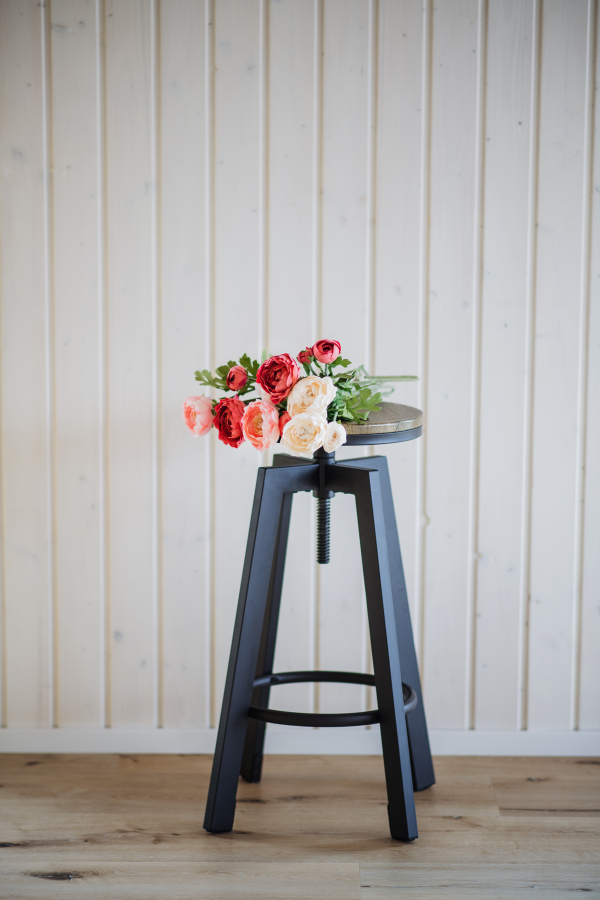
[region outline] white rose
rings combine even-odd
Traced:
[[[323,444],[323,449],[328,453],[336,451],[342,444],[346,443],[347,437],[345,428],[338,422],[332,422],[328,424],[325,438]]]
[[[311,375],[297,381],[290,393],[287,400],[287,410],[292,417],[307,412],[325,414],[327,408],[336,396],[336,390],[332,378],[328,376],[322,377]]]
[[[322,446],[327,430],[327,421],[321,413],[301,413],[292,417],[285,425],[281,439],[281,447],[293,456],[312,458],[314,451]]]

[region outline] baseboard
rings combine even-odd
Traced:
[[[0,752],[11,753],[148,753],[209,754],[214,751],[216,733],[214,729],[25,729],[1,728],[0,733]],[[433,755],[554,756],[600,756],[600,731],[552,731],[544,732],[522,731],[492,731],[434,730],[429,733]],[[276,754],[379,754],[381,747],[379,728],[310,729],[268,726],[265,752]]]

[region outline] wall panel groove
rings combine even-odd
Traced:
[[[479,545],[478,536],[479,480],[481,410],[481,349],[482,331],[481,327],[483,280],[483,225],[485,217],[485,198],[484,194],[485,174],[487,52],[488,0],[480,0],[478,10],[477,58],[478,64],[475,121],[475,160],[473,270],[473,306],[471,358],[472,362],[471,383],[470,442],[470,465],[467,579],[467,648],[465,710],[465,728],[472,729],[475,722],[477,631],[476,627],[478,582],[477,577]]]
[[[528,725],[529,681],[529,628],[531,579],[531,510],[532,488],[533,419],[536,311],[537,226],[538,206],[538,172],[541,60],[542,0],[532,0],[533,12],[531,70],[530,138],[528,176],[528,213],[525,340],[525,355],[522,500],[521,531],[521,563],[518,684],[517,727],[525,730]]]

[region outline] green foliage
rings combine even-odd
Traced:
[[[244,354],[240,359],[240,363],[248,372],[251,376],[255,378],[260,364],[257,360],[251,360],[250,356]]]
[[[340,367],[340,366],[346,368],[351,365],[351,361],[338,356],[330,365],[331,368]]]
[[[377,411],[381,408],[382,394],[390,394],[394,389],[390,383],[417,380],[416,376],[372,376],[367,373],[364,366],[353,367],[351,361],[340,356],[332,363],[328,365],[319,363],[313,358],[307,363],[301,364],[305,375],[331,376],[336,388],[336,396],[327,409],[328,421],[334,421],[364,423],[371,412]],[[248,374],[247,384],[237,393],[241,396],[254,392],[256,388],[256,375],[261,362],[252,359],[248,354],[243,354],[238,361],[231,360],[217,368],[214,374],[205,369],[195,372],[196,382],[226,393],[232,393],[227,386],[227,376],[231,368],[238,364],[244,367]],[[267,351],[263,351],[261,355],[262,362],[269,358]],[[277,407],[281,410],[285,409],[287,404],[285,400]],[[380,390],[389,385],[385,391]],[[246,403],[250,402],[253,398],[249,398]]]
[[[329,420],[349,421],[363,423],[367,420],[370,412],[379,410],[382,397],[380,392],[373,392],[369,386],[361,384],[360,380],[345,383],[337,386],[337,394],[335,399],[328,409],[328,416]]]
[[[195,377],[196,381],[204,385],[213,387],[222,390],[227,391],[226,376],[228,369],[227,369],[224,377],[218,376],[220,377],[213,376],[209,370],[195,371]]]

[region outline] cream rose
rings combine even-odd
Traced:
[[[325,414],[327,408],[336,396],[336,390],[332,378],[328,376],[322,377],[311,375],[297,381],[290,393],[287,400],[287,409],[292,417],[306,412]]]
[[[342,444],[346,443],[347,437],[345,428],[338,422],[330,422],[327,427],[326,435],[323,444],[323,449],[328,453],[336,451]]]
[[[312,413],[300,413],[292,417],[284,427],[281,442],[282,448],[293,456],[311,458],[314,451],[322,447],[327,431],[327,422],[323,414]]]

